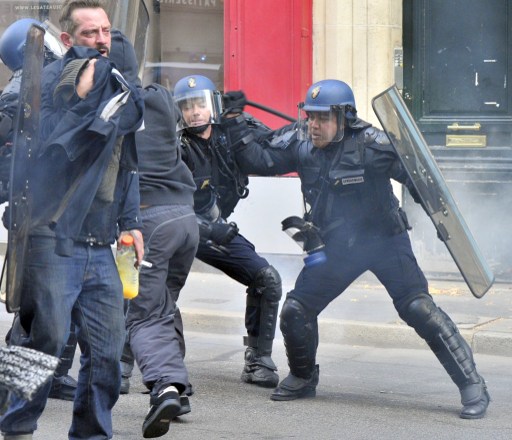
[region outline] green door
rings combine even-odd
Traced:
[[[509,84],[512,70],[512,0],[414,0],[404,2],[404,66],[404,97],[429,144],[453,147],[469,147],[480,148],[511,145],[512,95]]]
[[[512,235],[509,231],[512,216],[512,0],[403,0],[403,20],[404,70],[403,97],[435,158],[467,224],[498,280],[512,280]],[[426,217],[407,195],[403,201],[413,226],[411,237],[421,264],[427,272],[445,275],[449,270],[449,260]]]

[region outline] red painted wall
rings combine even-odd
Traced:
[[[224,24],[225,28],[225,59],[224,90],[243,90],[249,100],[268,106],[296,118],[297,114],[297,103],[303,100],[306,91],[312,80],[312,0],[225,0]],[[246,110],[271,127],[276,128],[288,123],[283,119],[249,106]]]

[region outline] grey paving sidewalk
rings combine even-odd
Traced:
[[[385,290],[371,273],[360,278],[342,295],[333,302],[319,317],[320,341],[324,342],[354,345],[399,348],[429,348],[398,316]],[[512,284],[495,284],[482,299],[474,298],[464,282],[430,279],[430,292],[439,306],[448,313],[457,324],[462,334],[476,353],[505,356],[512,356]],[[185,322],[185,330],[244,335],[245,287],[201,262],[196,261],[179,301]],[[283,292],[291,290],[301,266],[301,257],[285,257],[277,255],[265,255],[281,273],[283,280]],[[277,339],[282,338],[278,330]]]
[[[342,295],[335,300],[319,317],[320,342],[345,344],[357,346],[368,346],[396,348],[428,348],[415,332],[400,320],[386,292],[373,275],[369,274],[359,279]],[[430,292],[438,305],[449,314],[459,327],[461,333],[472,347],[475,353],[512,357],[512,284],[495,284],[481,300],[474,298],[463,281],[449,281],[430,279]],[[196,261],[180,297],[179,303],[185,322],[185,330],[244,336],[245,287],[212,268]],[[302,258],[269,254],[267,258],[280,272],[283,279],[283,293],[291,290],[302,265]],[[0,308],[0,330],[4,335],[10,326],[12,315],[8,314],[2,304]],[[282,338],[278,328],[276,336],[278,340]]]

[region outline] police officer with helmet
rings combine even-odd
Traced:
[[[22,71],[27,33],[32,25],[44,26],[37,20],[30,18],[22,18],[8,26],[0,38],[0,58],[12,73],[12,77],[0,96],[0,204],[8,200],[10,174],[12,154],[12,145],[14,134],[14,122],[17,109],[21,83]],[[76,350],[77,342],[74,326],[72,326],[69,338],[61,355],[59,365],[55,371],[49,397],[64,400],[73,400],[77,384],[76,380],[68,374],[72,364]],[[44,38],[44,66],[62,57],[65,50],[51,32],[47,31]],[[16,314],[13,324],[13,329],[8,332],[6,342],[16,346],[23,332]]]
[[[183,116],[178,126],[181,131],[182,157],[192,172],[197,188],[194,194],[194,206],[200,230],[200,241],[196,258],[218,269],[247,287],[247,300],[245,322],[248,335],[243,339],[247,348],[245,352],[245,363],[241,377],[242,381],[264,387],[275,387],[278,383],[277,369],[271,357],[279,304],[282,292],[280,275],[266,260],[257,254],[253,244],[240,234],[235,223],[226,221],[239,200],[248,196],[247,175],[240,172],[231,149],[230,141],[220,124],[223,110],[223,98],[210,79],[198,74],[181,78],[175,85],[174,96]],[[224,100],[229,105],[224,114],[238,111],[235,100],[228,97]],[[264,130],[251,120],[251,131]]]
[[[31,18],[22,18],[9,25],[0,37],[0,59],[12,73],[12,77],[2,91],[0,99],[0,204],[8,200],[8,185],[10,169],[11,148],[13,137],[14,120],[18,103],[18,98],[21,82],[25,43],[28,31],[33,24],[42,25],[39,21]],[[45,65],[61,57],[64,52],[59,42],[51,33],[46,31],[44,41],[44,61]]]
[[[302,111],[297,126],[285,127],[265,139],[251,140],[244,122],[240,120],[230,128],[229,133],[237,149],[239,164],[244,172],[265,175],[280,174],[297,171],[301,180],[305,208],[304,225],[313,224],[319,232],[325,257],[314,264],[305,264],[293,289],[288,293],[280,314],[280,327],[284,338],[290,373],[272,393],[271,400],[284,401],[315,396],[319,378],[319,367],[316,363],[316,352],[319,340],[317,321],[318,315],[355,280],[366,271],[371,271],[385,287],[400,317],[424,339],[460,390],[462,406],[460,418],[477,419],[485,415],[490,399],[484,379],[477,372],[471,349],[449,316],[435,304],[428,290],[428,283],[416,260],[411,247],[406,216],[393,193],[390,178],[406,185],[414,198],[419,200],[395,151],[385,133],[357,117],[354,95],[347,83],[336,80],[323,80],[312,85],[307,92],[305,101],[299,105]],[[301,225],[295,221],[294,227],[300,229]]]

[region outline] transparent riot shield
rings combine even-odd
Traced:
[[[407,108],[396,86],[392,86],[377,96],[372,100],[372,106],[378,118],[400,158],[421,200],[422,206],[432,221],[440,237],[445,244],[473,295],[478,298],[482,297],[492,285],[495,277],[482,255],[454,200],[447,186],[442,174],[423,137]]]
[[[31,217],[30,172],[38,144],[40,104],[41,91],[40,87],[44,56],[44,40],[45,30],[33,24],[28,33],[24,54],[23,70],[14,133],[9,192],[8,215],[8,240],[6,256],[6,269],[3,274],[6,278],[6,307],[9,313],[19,311],[23,280],[24,264]]]

